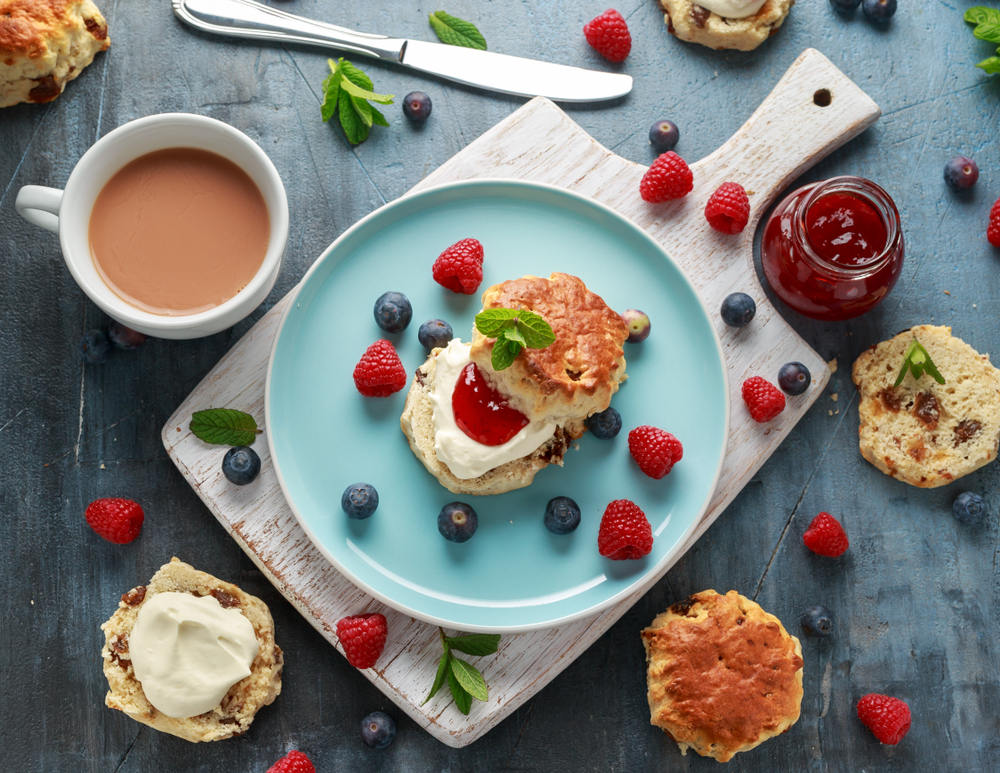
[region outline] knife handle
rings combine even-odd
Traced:
[[[357,32],[321,22],[314,21],[263,5],[252,0],[172,0],[173,10],[181,20],[203,31],[230,36],[287,43],[298,43],[331,47],[385,60],[401,62],[406,40]]]

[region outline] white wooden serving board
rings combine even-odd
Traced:
[[[650,206],[637,194],[644,167],[621,158],[598,144],[553,103],[538,97],[507,118],[413,188],[411,192],[452,181],[474,178],[522,178],[568,188],[612,207],[648,231],[686,271],[714,316],[727,361],[733,409],[728,454],[714,498],[685,550],[708,528],[772,453],[821,392],[831,376],[825,362],[802,341],[768,302],[753,269],[752,248],[755,225],[774,197],[807,168],[878,120],[879,107],[819,52],[806,49],[747,123],[717,151],[693,165],[695,190],[680,202]],[[219,362],[169,420],[161,435],[168,453],[211,511],[276,587],[332,645],[339,648],[334,625],[343,616],[376,610],[386,613],[390,632],[384,655],[365,676],[436,738],[453,747],[464,747],[496,725],[576,659],[663,575],[652,578],[646,589],[597,615],[555,629],[504,636],[497,655],[477,660],[489,686],[489,702],[475,702],[468,718],[456,710],[447,689],[423,706],[441,649],[435,627],[385,607],[352,585],[325,560],[302,531],[281,493],[264,435],[254,444],[263,462],[260,476],[251,486],[232,487],[221,474],[221,451],[196,439],[187,429],[192,412],[210,407],[235,407],[262,418],[266,369],[274,335],[288,300],[287,295]],[[807,394],[789,400],[781,417],[766,425],[754,424],[743,404],[739,387],[748,376],[761,374],[773,381],[781,364],[792,360],[806,363],[814,378]],[[720,183],[739,181],[749,192],[752,210],[749,227],[739,236],[722,236],[709,228],[702,214],[706,201]],[[753,324],[740,331],[727,328],[716,315],[724,296],[737,290],[749,292],[758,304]]]

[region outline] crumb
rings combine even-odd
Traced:
[[[750,196],[755,195],[756,191],[754,190],[747,190],[746,192],[748,196]]]
[[[837,401],[839,396],[838,393],[832,393],[830,396],[831,400],[835,402]]]
[[[833,416],[834,415],[832,410],[828,410],[828,414],[829,416]]]
[[[100,465],[100,469],[106,469],[104,463],[101,463]]]
[[[974,309],[977,308],[977,304],[972,304],[972,306]]]
[[[30,604],[33,605],[35,604],[33,603],[35,603],[33,599],[31,601],[30,599]]]
[[[834,410],[834,415],[840,414],[839,413],[839,407],[835,412]]]
[[[836,373],[838,368],[837,359],[833,357],[827,364],[830,370],[831,374]]]
[[[944,289],[943,293],[950,296],[952,294],[949,291],[945,290]]]

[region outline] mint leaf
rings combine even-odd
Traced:
[[[451,673],[465,691],[478,700],[484,701],[488,699],[487,685],[480,671],[467,662],[452,656],[450,660]]]
[[[256,422],[251,415],[238,410],[218,408],[199,411],[193,414],[189,426],[192,433],[206,443],[234,446],[247,446],[253,443],[257,434],[261,434]]]
[[[982,68],[987,74],[995,74],[1000,73],[1000,56],[994,56],[986,59],[976,65],[976,67]]]
[[[446,637],[445,642],[450,648],[474,656],[481,656],[493,654],[497,651],[499,642],[502,637],[498,634],[475,634],[458,637]]]
[[[339,120],[349,142],[353,145],[359,144],[367,138],[369,131],[354,106],[352,98],[345,90],[341,89],[339,96]]]
[[[497,344],[504,340],[509,346],[512,342],[518,345],[518,352],[520,348],[526,346],[526,343],[524,337],[516,325],[513,327],[509,327],[503,331],[500,338],[497,339]]]
[[[486,337],[496,338],[506,329],[512,325],[519,314],[518,310],[502,308],[483,310],[475,316],[475,327]]]
[[[373,83],[369,77],[362,71],[353,65],[352,63],[342,58],[338,60],[340,68],[345,78],[361,88],[367,90],[373,90]]]
[[[499,338],[493,347],[491,358],[491,364],[495,372],[501,371],[507,368],[512,364],[520,350],[520,346],[513,343],[514,351],[507,341]]]
[[[973,34],[980,39],[1000,44],[1000,9],[977,6],[967,10],[963,17],[965,21],[977,25]]]
[[[384,104],[392,104],[393,96],[374,92],[372,82],[368,76],[349,62],[340,57],[336,63],[332,60],[327,60],[332,72],[323,82],[324,97],[321,106],[322,119],[327,122],[336,114],[348,140],[354,146],[368,138],[371,125],[389,126],[388,122],[381,113],[369,104],[369,100]]]
[[[476,27],[472,23],[452,16],[443,11],[437,11],[429,15],[430,23],[435,33],[441,42],[451,45],[471,48],[486,51],[487,47],[485,39]]]
[[[455,702],[456,708],[465,715],[468,715],[471,707],[472,696],[462,686],[450,668],[447,673],[447,679],[449,687]]]
[[[348,79],[343,82],[342,86],[346,90],[353,96],[359,99],[364,100],[374,101],[381,104],[392,104],[393,95],[388,95],[378,94],[366,89],[361,88]]]
[[[389,127],[390,125],[383,115],[373,106],[369,106],[372,116],[372,120],[373,124],[385,127]]]
[[[354,110],[366,128],[372,127],[372,107],[365,101],[351,96],[351,103]],[[344,91],[349,93],[345,87]]]
[[[429,701],[439,690],[443,685],[446,680],[448,671],[448,664],[450,657],[450,650],[446,643],[444,652],[440,660],[436,676],[430,691],[423,703]]]
[[[337,70],[337,65],[332,59],[328,59],[328,64],[331,70],[331,74],[323,81],[322,87],[324,94],[324,98],[321,107],[322,118],[324,122],[328,122],[336,113],[338,105],[339,92],[342,79],[342,73]]]
[[[920,379],[924,374],[925,370],[936,381],[940,384],[944,384],[945,380],[936,367],[926,349],[925,349],[915,337],[906,350],[901,369],[893,386],[897,387],[901,385],[908,370],[914,379]]]
[[[555,335],[550,325],[539,315],[531,311],[523,310],[518,314],[517,327],[524,340],[525,348],[538,349],[545,348],[555,342]]]

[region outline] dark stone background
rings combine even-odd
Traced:
[[[629,0],[621,6],[636,43],[623,69],[635,77],[634,92],[613,104],[566,107],[571,116],[604,145],[639,163],[653,160],[645,135],[652,120],[668,116],[681,126],[680,153],[692,161],[716,148],[741,125],[803,48],[818,47],[878,102],[884,114],[876,126],[809,172],[808,180],[849,173],[872,178],[889,190],[901,210],[908,249],[903,278],[883,307],[852,323],[813,323],[788,313],[794,327],[823,355],[841,363],[828,391],[691,553],[598,643],[513,716],[468,749],[450,750],[419,729],[341,658],[270,586],[199,501],[164,453],[158,431],[176,406],[263,312],[291,289],[322,250],[354,221],[400,194],[526,101],[448,84],[388,65],[360,61],[381,92],[427,91],[435,110],[424,129],[409,126],[397,104],[386,111],[392,125],[353,150],[337,128],[321,123],[317,98],[326,67],[326,52],[238,43],[201,35],[175,21],[167,2],[103,0],[114,44],[55,103],[0,111],[0,294],[4,316],[0,357],[0,577],[0,724],[5,730],[0,769],[43,771],[263,771],[291,746],[307,751],[320,771],[612,771],[717,770],[715,761],[680,755],[672,742],[648,724],[639,629],[673,601],[708,587],[752,595],[795,630],[804,607],[821,602],[836,612],[839,628],[829,641],[805,640],[805,695],[801,720],[789,733],[729,763],[735,771],[997,771],[1000,704],[997,464],[945,488],[925,492],[891,480],[860,459],[856,441],[857,407],[848,369],[858,351],[915,323],[948,324],[978,351],[1000,352],[1000,253],[985,242],[986,213],[1000,191],[1000,82],[971,66],[993,52],[960,19],[970,2],[904,2],[888,29],[835,15],[824,0],[801,0],[778,35],[753,53],[718,52],[678,42],[668,34],[654,0]],[[231,330],[197,342],[150,341],[135,353],[116,352],[105,366],[83,366],[76,350],[82,333],[107,321],[74,284],[61,259],[57,238],[17,218],[12,204],[21,184],[63,186],[79,156],[100,136],[134,118],[165,111],[188,111],[220,118],[248,133],[270,154],[287,187],[292,214],[290,248],[278,284],[262,308]],[[282,695],[241,739],[197,746],[151,731],[104,707],[99,628],[123,591],[144,580],[173,553],[262,597],[271,607],[288,663]],[[494,51],[604,69],[612,68],[586,46],[580,27],[607,6],[555,0],[452,0],[445,10],[478,23]],[[357,29],[432,40],[423,3],[290,1],[282,8]],[[148,519],[139,540],[116,547],[95,536],[82,517],[86,504],[101,496],[126,496],[144,503]],[[902,696],[913,708],[913,730],[898,748],[882,747],[855,718],[856,699],[871,690]],[[800,544],[804,527],[820,509],[839,516],[851,536],[851,550],[839,561],[816,558]],[[961,152],[977,159],[983,175],[971,196],[952,195],[940,177],[945,160]],[[382,708],[398,720],[397,740],[387,751],[371,751],[357,737],[360,718]],[[980,526],[965,529],[950,516],[950,501],[965,488],[988,497],[990,513]]]

